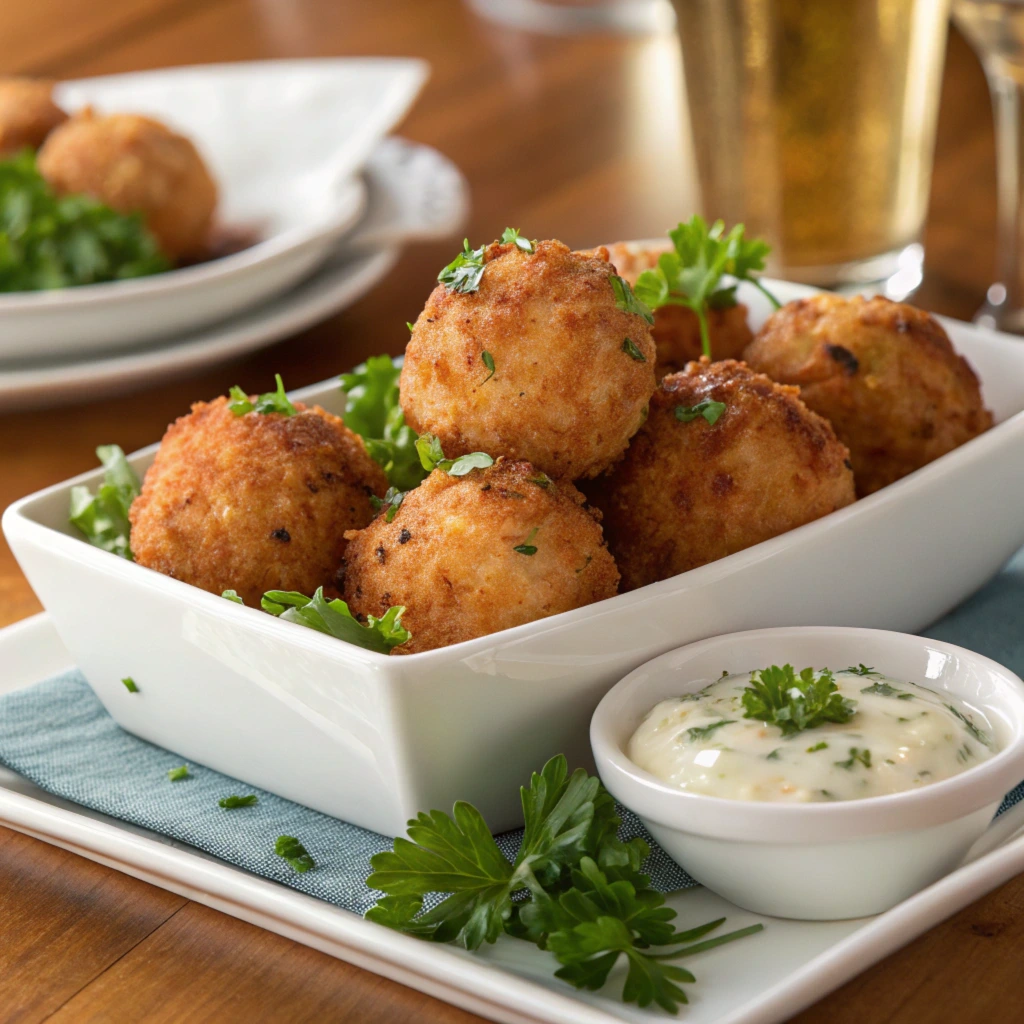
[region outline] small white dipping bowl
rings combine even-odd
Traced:
[[[811,920],[852,918],[883,912],[953,870],[989,824],[1004,794],[1024,778],[1024,684],[1016,675],[988,658],[949,644],[907,634],[859,628],[797,627],[765,629],[724,635],[683,647],[645,663],[614,686],[598,705],[591,722],[591,741],[600,777],[616,799],[639,816],[660,845],[698,881],[739,906],[761,914]],[[987,719],[1000,750],[993,757],[959,774],[912,791],[854,800],[797,805],[718,798],[679,790],[638,767],[626,754],[629,740],[649,710],[661,700],[699,690],[727,670],[731,674],[789,662],[798,670],[808,666],[837,669],[863,662],[889,677],[948,694]]]

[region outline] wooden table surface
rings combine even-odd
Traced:
[[[583,37],[557,40],[494,27],[470,13],[456,0],[13,0],[0,4],[0,72],[67,78],[188,63],[281,57],[390,54],[423,56],[433,64],[433,77],[401,133],[437,147],[459,163],[473,187],[473,209],[468,233],[474,243],[496,236],[507,223],[578,246],[661,233],[683,215],[688,189],[678,170],[680,143],[673,110],[678,53],[674,38]],[[468,1022],[475,1017],[287,940],[0,827],[0,1021],[199,1021]],[[382,283],[354,307],[302,335],[247,358],[126,397],[0,419],[0,505],[93,466],[95,445],[115,441],[129,451],[154,440],[194,399],[213,397],[234,384],[263,391],[277,370],[292,388],[338,373],[374,351],[399,351],[438,270],[456,250],[450,242],[411,248]],[[945,922],[801,1015],[801,1022],[983,1022],[1012,1018],[1024,1003],[1024,878],[1019,878]],[[993,268],[994,172],[992,129],[986,87],[977,60],[958,34],[952,33],[944,79],[932,198],[926,234],[927,274],[918,304],[952,316],[969,317],[981,300]],[[5,546],[0,546],[0,626],[34,613],[40,607]]]

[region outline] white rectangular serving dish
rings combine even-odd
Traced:
[[[989,580],[1024,541],[1024,342],[957,322],[945,322],[955,345],[974,365],[998,424],[991,431],[884,490],[806,526],[680,576],[590,606],[444,649],[407,656],[381,656],[235,604],[87,545],[67,524],[68,492],[75,483],[97,484],[101,471],[90,472],[14,503],[3,516],[4,533],[63,641],[110,713],[127,730],[197,762],[361,826],[395,836],[419,810],[450,807],[456,798],[473,802],[496,830],[519,824],[518,786],[551,755],[564,751],[571,764],[591,765],[587,730],[592,711],[609,686],[643,662],[672,648],[716,634],[780,625],[849,625],[917,632]],[[345,403],[335,378],[296,393],[340,413]],[[752,289],[740,291],[755,330],[767,315],[767,303]],[[771,285],[783,302],[808,293],[802,287],[780,283]],[[131,456],[140,475],[148,465],[156,445]],[[142,692],[129,695],[119,680],[132,675]]]
[[[645,1010],[619,1002],[623,972],[618,967],[604,990],[578,992],[554,977],[555,959],[531,944],[505,936],[475,953],[402,935],[329,904],[224,863],[182,843],[48,794],[26,779],[0,766],[0,823],[276,933],[502,1024],[663,1024],[671,1019],[655,1006]],[[685,960],[699,980],[687,988],[690,1001],[678,1018],[688,1024],[774,1024],[788,1018],[947,917],[1024,870],[1024,803],[996,819],[960,868],[881,916],[844,921],[814,922],[758,918],[703,888],[669,894],[668,902],[689,925],[725,916],[729,930],[763,920],[766,932]],[[0,694],[20,689],[73,664],[47,616],[41,614],[0,631]]]

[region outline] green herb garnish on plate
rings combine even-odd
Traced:
[[[187,779],[190,775],[187,765],[181,765],[181,766],[168,770],[168,777],[171,782],[175,782]]]
[[[278,837],[275,843],[275,853],[287,861],[296,872],[303,873],[315,867],[315,862],[302,843],[296,837],[285,835]]]
[[[411,490],[419,484],[426,474],[415,447],[417,435],[406,423],[399,401],[398,384],[401,368],[387,355],[372,357],[349,373],[341,375],[341,385],[346,394],[345,424],[362,438],[368,454],[383,468],[391,485],[401,491]]]
[[[96,454],[105,469],[102,482],[94,495],[85,485],[75,485],[70,492],[69,521],[92,545],[131,560],[129,509],[132,502],[138,495],[141,487],[139,478],[128,462],[122,449],[116,445],[106,445],[96,448]]]
[[[780,667],[774,666],[751,673],[751,681],[741,694],[745,717],[762,721],[780,728],[783,735],[787,736],[828,723],[845,723],[855,714],[856,702],[842,696],[838,691],[832,671],[825,669],[816,675],[812,668],[805,668],[798,675],[790,664]]]
[[[254,794],[251,794],[243,796],[233,795],[223,798],[218,801],[218,805],[222,808],[227,809],[233,809],[252,806],[258,802],[258,797]]]
[[[736,304],[736,283],[723,284],[723,278],[731,278],[733,282],[748,281],[764,294],[777,310],[781,304],[760,282],[758,275],[764,268],[770,246],[761,239],[745,239],[743,224],[737,225],[727,232],[721,219],[710,226],[699,216],[695,216],[687,223],[681,223],[669,233],[674,249],[659,256],[656,268],[644,271],[638,278],[635,290],[638,299],[654,310],[669,305],[679,305],[692,309],[698,319],[703,352],[710,358],[711,350],[707,314],[710,309],[731,307]]]
[[[20,292],[57,289],[136,278],[164,272],[173,268],[138,214],[124,215],[85,195],[57,196],[37,170],[34,154],[27,150],[12,158],[0,161],[0,292]]]
[[[688,970],[668,962],[763,930],[760,924],[699,942],[724,922],[722,918],[685,931],[675,931],[674,912],[639,870],[650,851],[643,839],[618,840],[619,821],[614,801],[597,779],[579,768],[570,775],[564,755],[557,755],[520,791],[525,821],[524,837],[515,859],[510,862],[498,847],[478,810],[468,803],[456,802],[451,816],[437,810],[420,814],[409,824],[408,837],[395,839],[393,850],[373,856],[367,885],[386,893],[366,915],[369,920],[421,938],[476,949],[506,933],[550,950],[561,965],[555,975],[577,988],[595,990],[607,983],[613,967],[624,957],[628,968],[620,998],[644,1007],[654,1003],[673,1014],[688,998],[680,985],[696,980]],[[442,901],[423,911],[424,897],[444,893]]]
[[[323,588],[318,588],[311,598],[298,592],[280,591],[267,591],[260,602],[263,610],[273,615],[369,650],[387,655],[392,648],[407,642],[412,636],[401,624],[401,618],[405,610],[404,606],[392,606],[381,617],[367,616],[367,623],[363,624],[353,616],[345,602],[339,599],[328,600],[324,597]]]
[[[140,692],[137,685],[132,677],[126,677],[121,679],[121,682],[129,693],[136,693]]]

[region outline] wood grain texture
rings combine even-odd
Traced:
[[[71,77],[187,63],[277,57],[386,54],[423,56],[433,64],[433,77],[401,133],[440,148],[464,169],[474,192],[469,238],[494,238],[507,223],[581,247],[619,238],[656,235],[689,211],[693,188],[683,169],[679,124],[678,49],[675,39],[592,36],[558,40],[495,27],[475,17],[454,0],[12,0],[0,5],[0,71]],[[0,1024],[11,1021],[197,1021],[466,1022],[478,1019],[316,952],[31,840],[0,829]],[[267,350],[131,396],[61,410],[0,418],[0,505],[94,465],[94,446],[115,440],[128,450],[150,443],[192,400],[220,394],[233,384],[262,391],[278,370],[291,388],[322,379],[377,351],[399,352],[437,272],[455,250],[451,242],[410,248],[387,279],[356,305],[303,334]],[[1024,943],[1024,880],[1019,878],[938,927],[798,1017],[800,1022],[927,1024],[955,1019],[966,1024],[1016,1018],[1024,1000],[1020,958]],[[969,317],[982,298],[994,265],[994,170],[992,128],[985,82],[974,55],[957,34],[950,35],[926,238],[927,268],[918,303],[951,316]],[[5,546],[0,546],[0,626],[39,608]]]

